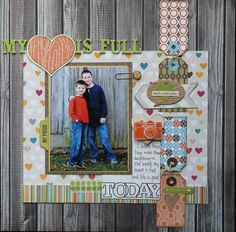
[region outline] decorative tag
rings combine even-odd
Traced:
[[[167,55],[175,56],[179,56],[183,55],[186,51],[188,47],[187,48],[188,38],[188,2],[185,0],[180,1],[170,0],[161,0],[160,3],[160,49]]]
[[[171,193],[166,193],[163,191],[165,187],[185,187],[186,184],[184,179],[179,175],[181,174],[163,174],[161,177],[161,184],[160,199],[161,200],[157,201],[156,217],[157,226],[162,227],[184,227],[185,223],[185,193],[182,193],[182,191]]]

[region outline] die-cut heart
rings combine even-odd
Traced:
[[[32,163],[26,163],[25,166],[26,169],[29,170],[32,168]]]
[[[94,174],[90,174],[89,177],[89,179],[93,180],[96,176]]]
[[[140,67],[144,70],[148,67],[148,63],[142,63],[141,62]]]
[[[102,54],[99,52],[95,52],[94,54],[96,58],[99,58]]]
[[[205,93],[205,91],[199,91],[201,90],[197,91],[197,93],[201,98]]]
[[[45,101],[44,100],[40,100],[40,104],[43,106],[45,106]]]
[[[197,176],[191,176],[194,181],[197,179]]]
[[[126,54],[126,56],[129,60],[132,56],[132,54]]]
[[[199,116],[204,112],[201,110],[196,110],[196,114]]]
[[[22,105],[25,106],[26,105],[28,101],[25,99],[23,100],[22,101]]]
[[[198,171],[202,171],[204,168],[204,166],[202,165],[197,165],[196,168]]]
[[[191,116],[193,114],[193,110],[189,110],[187,111]]]
[[[152,115],[153,111],[153,109],[147,109],[146,111],[148,115]]]
[[[190,154],[192,152],[192,148],[190,147],[191,148],[187,148],[187,154]]]
[[[35,72],[36,76],[40,76],[41,72],[41,71],[36,70]]]
[[[189,72],[188,74],[188,78],[190,78],[193,74],[193,72]]]
[[[53,38],[52,40],[45,36],[41,35],[37,35],[33,37],[32,37],[28,43],[27,48],[27,53],[29,57],[32,61],[33,62],[43,69],[50,75],[52,75],[61,68],[73,59],[76,50],[76,46],[74,42],[69,36],[65,35],[59,35]]]
[[[31,125],[35,124],[36,120],[37,119],[29,119],[29,121]]]
[[[30,141],[34,144],[37,140],[37,138],[33,137],[34,138],[30,138]]]
[[[27,62],[23,62],[22,65],[23,69],[27,64]]]
[[[196,127],[195,131],[198,135],[201,131],[201,129],[197,128]]]
[[[158,57],[161,57],[163,53],[159,52],[157,54]]]
[[[41,95],[43,91],[41,90],[36,90],[36,93],[39,97]]]
[[[196,53],[196,55],[199,59],[201,57],[201,53]]]
[[[44,81],[40,81],[40,85],[41,87],[45,87],[45,82]]]
[[[43,180],[45,180],[47,177],[47,175],[45,174],[40,174],[40,178]]]
[[[202,63],[200,64],[201,68],[205,69],[207,67],[207,63]]]
[[[203,76],[203,72],[196,72],[197,77],[200,78]]]
[[[196,147],[195,150],[199,155],[203,150],[204,149],[200,147]]]
[[[175,193],[172,197],[170,194],[166,194],[165,197],[165,201],[170,211],[172,211],[174,207],[179,199],[180,195],[179,197],[179,194]]]

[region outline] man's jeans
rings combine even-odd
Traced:
[[[70,149],[70,156],[69,163],[70,165],[74,165],[79,163],[83,163],[85,158],[86,150],[86,145],[88,128],[88,124],[77,121],[79,122],[72,122],[72,141]]]
[[[99,151],[95,142],[96,134],[96,129],[98,133],[103,147],[104,151],[106,155],[106,160],[108,161],[112,161],[117,160],[116,156],[113,152],[112,148],[108,135],[107,127],[106,124],[103,124],[98,127],[93,127],[89,126],[88,132],[88,136],[90,145],[90,159],[96,159],[99,155]]]

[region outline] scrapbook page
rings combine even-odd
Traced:
[[[123,203],[156,204],[156,218],[157,226],[170,227],[183,227],[185,223],[185,204],[208,204],[207,163],[207,129],[208,107],[208,51],[188,51],[188,1],[170,1],[162,0],[160,4],[160,51],[143,51],[137,47],[137,39],[130,41],[132,45],[129,49],[126,40],[118,40],[100,39],[100,50],[94,52],[91,39],[73,41],[69,36],[61,34],[51,39],[41,34],[34,36],[28,42],[22,65],[24,81],[23,93],[24,125],[23,137],[24,199],[24,203]]]

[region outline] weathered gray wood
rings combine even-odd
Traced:
[[[222,136],[224,130],[223,127],[223,121],[224,109],[223,105],[224,101],[223,97],[224,73],[223,63],[224,63],[224,0],[200,0],[198,3],[198,49],[210,51],[209,56],[208,68],[209,72],[209,91],[208,100],[209,104],[208,109],[208,167],[209,193],[209,205],[199,206],[197,209],[197,216],[196,231],[223,231],[223,177],[224,173],[223,166],[223,151],[222,147],[224,146]]]
[[[90,223],[89,225],[90,220],[89,215],[89,204],[64,204],[64,225],[63,227],[65,231],[89,231]]]
[[[38,204],[38,221],[37,231],[62,231],[63,229],[63,213],[62,215],[63,209],[63,204]]]
[[[186,206],[187,214],[185,229],[169,229],[169,231],[234,231],[235,227],[233,220],[236,211],[233,206],[235,202],[234,190],[235,130],[235,107],[235,70],[234,66],[235,58],[235,27],[233,15],[235,14],[235,2],[231,0],[227,1],[219,0],[198,0],[190,1],[190,29],[189,33],[190,45],[189,50],[209,50],[209,56],[209,138],[209,148],[208,152],[209,162],[208,168],[210,197],[208,206]],[[64,205],[64,217],[62,205],[38,205],[38,219],[37,216],[37,206],[32,204],[23,207],[21,195],[22,187],[22,158],[19,138],[22,132],[22,108],[20,110],[22,93],[21,55],[5,55],[0,53],[1,92],[1,230],[8,230],[65,230],[69,231],[73,230],[88,231],[89,229],[97,231],[105,230],[130,231],[167,231],[167,229],[155,229],[155,205],[119,205],[115,213],[115,205],[91,205],[90,210],[88,205]],[[8,16],[11,23],[11,38],[28,38],[34,35],[36,25],[38,34],[45,34],[52,38],[63,31],[75,38],[86,38],[91,36],[95,41],[94,45],[98,48],[96,42],[101,38],[114,38],[125,39],[138,38],[146,50],[153,50],[158,48],[158,32],[159,22],[158,1],[151,0],[125,1],[121,0],[113,1],[65,1],[62,8],[62,1],[37,0],[38,16],[37,24],[31,15],[35,15],[35,1],[10,1],[11,10],[9,16],[9,2],[2,0],[0,4],[0,39],[8,38]],[[109,216],[104,217],[101,212],[109,212]],[[65,19],[63,24],[62,20],[63,10]],[[8,57],[11,61],[8,66]],[[91,217],[88,215],[91,210]],[[91,227],[88,225],[91,220]]]
[[[9,168],[9,103],[10,99],[9,98],[9,55],[1,52],[0,55],[0,73],[1,81],[0,79],[1,99],[1,123],[0,121],[1,129],[0,139],[1,141],[1,230],[10,230],[10,210],[9,206],[10,200],[10,188],[9,181],[10,183]],[[9,1],[5,0],[0,2],[0,40],[9,39],[9,14],[8,16],[9,8]]]
[[[22,202],[23,198],[22,194],[23,192],[22,188],[23,184],[23,165],[22,143],[23,121],[23,111],[22,107],[23,91],[23,73],[22,64],[23,58],[21,54],[17,54],[10,57],[10,93],[11,97],[10,102],[10,161],[9,159],[10,170],[10,230],[19,230],[29,225],[35,223],[35,218],[24,215],[24,206]],[[21,38],[28,39],[35,34],[35,20],[36,16],[35,11],[35,1],[24,1],[10,1],[10,39]],[[36,213],[34,210],[34,205],[30,206],[26,205],[26,210],[32,210]]]
[[[37,7],[38,11],[37,16],[38,16],[37,25],[37,30],[38,34],[42,34],[52,38],[57,35],[63,33],[63,28],[62,1],[54,0],[50,1],[42,0],[37,0]],[[59,231],[63,229],[63,204],[38,204],[38,221],[37,228],[38,230]]]
[[[75,40],[80,39],[85,39],[89,38],[89,0],[64,0],[63,4],[64,4],[63,10],[64,16],[64,21],[63,23],[64,33],[70,36]]]
[[[159,12],[160,10],[159,1],[153,0],[146,0],[143,6],[143,17],[144,15],[143,22],[143,50],[149,50],[153,51],[155,50],[159,50],[159,19],[160,15]],[[142,220],[143,226],[143,231],[148,231],[152,232],[157,231],[167,231],[167,229],[165,228],[157,228],[156,225],[156,204],[144,204],[143,207],[143,213],[142,211],[143,216]]]
[[[89,18],[90,16],[90,37],[93,41],[94,50],[99,50],[98,41],[103,38],[115,39],[115,1],[103,0],[90,0],[90,10],[89,8],[90,13]],[[90,231],[115,231],[115,204],[108,205],[98,204],[90,204]]]
[[[153,0],[146,0],[143,5],[143,17],[144,15],[143,22],[143,49],[145,50],[149,50],[153,51],[156,50],[160,50],[159,47],[159,28],[160,12],[159,14],[160,8],[159,1]]]
[[[116,39],[128,39],[129,41],[134,38],[139,40],[138,47],[142,47],[142,19],[143,21],[142,12],[143,14],[142,7],[142,0],[117,0],[116,17],[117,24],[116,35]],[[117,204],[116,209],[116,225],[117,231],[142,231],[142,210],[143,206],[140,204]],[[130,46],[130,43],[127,44]]]
[[[90,38],[92,38],[93,42],[93,46],[94,50],[99,50],[99,40],[102,39],[115,39],[115,27],[116,29],[115,20],[115,1],[113,0],[90,0],[90,30]]]
[[[90,231],[115,231],[115,205],[113,204],[91,204],[90,207]]]
[[[63,33],[63,14],[62,1],[60,0],[49,0],[51,1],[43,0],[37,0],[37,7],[38,11],[37,18],[38,16],[37,23],[37,33],[40,34],[47,36],[52,39],[55,36],[59,34]]]
[[[235,231],[235,221],[233,215],[235,215],[235,151],[235,89],[235,0],[230,1],[226,1],[225,22],[225,49],[224,76],[225,83],[224,92],[225,92],[224,99],[224,162],[224,206],[222,210],[224,211],[224,219],[223,217],[224,224],[223,231]]]
[[[78,38],[83,39],[88,38],[89,32],[89,0],[75,0],[67,1],[69,0],[64,0],[64,19],[63,21],[64,33],[71,36],[76,41]],[[64,204],[64,218],[63,222],[64,226],[63,227],[65,231],[89,231],[90,216],[89,212],[90,206],[89,204]]]

